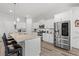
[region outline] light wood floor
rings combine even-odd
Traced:
[[[72,48],[72,50],[68,51],[55,47],[54,46],[54,45],[43,41],[42,44],[42,49],[41,56],[79,56],[79,49]]]
[[[41,44],[42,44],[41,54],[39,55],[44,56],[79,56],[79,49],[72,48],[72,50],[71,51],[67,51],[56,47],[54,47],[54,45],[43,41]],[[3,44],[0,44],[0,56],[4,56],[4,49]]]

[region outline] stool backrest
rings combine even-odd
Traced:
[[[8,51],[8,44],[6,43],[8,43],[5,32],[2,37],[5,49],[6,50]]]

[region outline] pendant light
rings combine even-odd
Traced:
[[[17,29],[17,23],[15,19],[15,9],[16,3],[13,3],[14,11],[14,15],[13,13],[14,19],[14,28]]]

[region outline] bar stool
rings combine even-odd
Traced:
[[[5,32],[2,37],[4,43],[5,51],[5,56],[10,56],[16,54],[18,56],[22,56],[22,48],[19,44],[15,43],[11,43],[13,42],[9,43],[6,37]]]

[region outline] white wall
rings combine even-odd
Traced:
[[[72,21],[71,19],[72,23],[72,29],[71,27],[72,31],[72,46],[76,48],[79,48],[79,27],[75,27],[75,20],[79,20],[79,7],[76,7],[72,8]]]
[[[20,22],[18,23],[17,24],[17,29],[25,29],[26,27],[26,23],[24,22]]]
[[[71,20],[72,16],[72,10],[69,10],[55,15],[54,16],[54,22],[64,21],[67,20]]]
[[[29,34],[33,33],[32,32],[32,19],[31,18],[27,18],[26,21],[26,32]]]
[[[49,19],[45,20],[41,20],[35,23],[33,23],[33,28],[39,28],[39,25],[45,24],[45,28],[54,28],[54,24],[52,23],[54,23],[54,19]]]
[[[37,22],[33,23],[32,28],[37,28],[38,30],[39,26],[40,25],[41,25],[45,23],[45,21],[44,20],[40,20]]]
[[[39,28],[39,23],[37,22],[35,23],[33,23],[32,28]]]
[[[6,32],[6,33],[10,31],[14,31],[14,27],[13,23],[12,19],[13,20],[10,16],[3,14],[0,13],[0,33],[1,37],[4,32]]]
[[[54,28],[54,19],[47,19],[49,20],[45,21],[45,24],[46,28]]]

